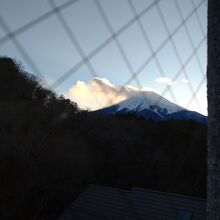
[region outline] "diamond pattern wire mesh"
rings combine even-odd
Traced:
[[[68,37],[81,59],[67,71],[63,73],[49,84],[50,88],[55,89],[75,74],[85,65],[92,77],[99,77],[97,69],[93,62],[93,58],[99,54],[111,44],[114,43],[121,57],[123,62],[127,68],[129,74],[124,85],[130,84],[135,82],[139,89],[143,88],[140,78],[140,76],[148,65],[153,62],[161,77],[166,77],[166,70],[160,58],[161,51],[169,44],[178,64],[178,69],[171,79],[175,82],[182,74],[187,81],[188,88],[191,94],[185,107],[189,107],[194,102],[196,103],[198,110],[201,110],[201,104],[198,98],[198,94],[206,82],[206,77],[205,70],[198,52],[202,46],[206,44],[206,31],[204,29],[199,11],[201,7],[207,7],[207,0],[191,0],[191,10],[185,16],[179,0],[170,1],[174,6],[176,11],[179,16],[180,20],[179,24],[171,30],[164,14],[162,3],[166,0],[154,0],[145,8],[137,10],[135,6],[135,1],[127,0],[127,5],[130,9],[132,13],[132,18],[116,30],[114,28],[105,8],[103,6],[103,1],[99,0],[92,0],[109,34],[107,38],[95,48],[88,52],[84,51],[82,43],[77,39],[76,34],[71,28],[71,24],[65,17],[65,9],[73,8],[76,3],[83,0],[70,0],[58,5],[56,4],[55,0],[48,0],[51,10],[28,22],[22,26],[14,29],[11,29],[2,15],[0,13],[0,26],[5,33],[0,39],[0,47],[10,41],[20,54],[22,58],[28,65],[32,71],[48,84],[44,76],[39,69],[33,57],[29,53],[27,48],[22,46],[20,42],[19,36],[27,32],[31,32],[33,28],[55,15],[62,26],[64,32]],[[135,23],[138,27],[150,54],[138,68],[134,68],[132,64],[131,59],[127,54],[120,36],[131,28]],[[144,22],[142,18],[147,14],[151,13],[152,9],[157,14],[165,30],[164,39],[155,49],[149,34],[146,30]],[[182,30],[192,50],[190,54],[184,60],[175,40],[176,35]],[[202,78],[196,87],[190,78],[193,73],[186,70],[193,59],[197,64]],[[194,15],[199,29],[201,33],[201,40],[195,43],[192,36],[191,31],[188,24]],[[164,96],[169,93],[173,102],[178,103],[175,93],[171,85],[167,85],[160,95]],[[118,95],[122,94],[124,89],[122,85]],[[111,98],[107,96],[110,105],[112,102]],[[119,2],[115,1],[116,7]]]
[[[184,15],[178,0],[173,0],[175,9],[180,18],[180,23],[171,30],[164,14],[162,5],[161,5],[164,0],[155,0],[145,8],[138,11],[133,3],[136,1],[127,0],[127,5],[130,9],[132,13],[132,18],[115,31],[111,21],[107,15],[101,0],[93,0],[95,6],[105,25],[109,35],[106,39],[95,48],[89,52],[84,51],[82,44],[76,37],[76,33],[71,29],[71,25],[66,19],[64,15],[64,10],[71,7],[74,7],[74,4],[82,0],[69,0],[59,5],[56,5],[55,0],[48,0],[51,10],[19,27],[12,30],[7,23],[7,22],[0,13],[0,26],[5,33],[4,35],[0,37],[0,47],[10,41],[20,54],[22,58],[29,66],[32,71],[40,78],[46,82],[45,76],[41,72],[35,62],[34,58],[29,54],[28,49],[24,48],[20,42],[19,36],[27,32],[31,32],[34,27],[49,19],[54,16],[56,16],[62,27],[64,32],[68,37],[75,48],[81,59],[67,71],[62,73],[59,77],[49,84],[50,88],[55,89],[79,71],[82,66],[86,66],[92,77],[99,77],[97,69],[92,61],[95,56],[100,53],[112,43],[114,43],[122,59],[128,70],[129,74],[124,85],[130,84],[134,81],[140,90],[143,87],[140,79],[140,75],[151,62],[154,62],[155,66],[161,77],[166,77],[165,69],[160,58],[161,51],[169,44],[170,44],[178,64],[178,69],[171,79],[175,81],[183,74],[188,83],[187,85],[191,95],[188,100],[186,107],[189,107],[194,100],[199,110],[201,109],[201,104],[197,96],[202,87],[206,82],[206,77],[205,70],[198,52],[203,45],[206,44],[206,31],[203,26],[199,12],[200,8],[205,5],[207,9],[207,0],[191,0],[191,11],[186,15]],[[135,23],[138,27],[150,54],[138,68],[134,68],[132,65],[131,59],[127,53],[119,36],[130,29]],[[142,17],[152,11],[154,9],[161,21],[166,33],[161,43],[156,47],[152,44],[152,40],[145,28],[145,24],[143,21]],[[192,50],[190,54],[184,59],[175,41],[175,37],[182,29],[186,37]],[[187,71],[187,68],[194,58],[196,62],[202,77],[196,88],[189,77],[192,72]],[[199,29],[201,32],[201,40],[195,43],[192,36],[188,23],[194,15]],[[168,92],[175,103],[179,103],[172,86],[166,85],[166,88],[161,92],[161,96],[165,96]],[[119,96],[123,92],[124,88],[123,85],[118,93]],[[113,103],[110,96],[105,98],[109,99],[109,104]],[[115,0],[116,5],[120,3]]]

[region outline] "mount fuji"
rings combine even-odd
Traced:
[[[170,119],[183,120],[193,120],[202,123],[207,123],[207,117],[197,112],[188,110],[180,106],[173,103],[152,91],[146,91],[137,93],[130,97],[125,100],[113,105],[102,109],[97,110],[95,111],[104,114],[112,115],[125,114],[130,114],[128,113],[134,114],[140,117],[144,117],[146,119],[152,119],[156,121],[166,120]]]

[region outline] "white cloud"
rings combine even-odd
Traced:
[[[94,110],[105,107],[110,105],[115,104],[131,96],[140,91],[153,91],[152,89],[145,87],[141,89],[128,85],[124,86],[120,86],[112,84],[110,81],[104,78],[98,78],[96,77],[89,81],[90,82],[77,81],[77,83],[70,88],[67,95],[65,96],[78,104],[81,108],[85,109],[90,108],[88,109]]]
[[[181,82],[184,83],[188,84],[189,82],[190,81],[184,78],[183,79],[182,77]]]
[[[162,83],[168,86],[171,86],[175,84],[175,82],[171,79],[167,77],[158,77],[160,78],[156,78],[155,81],[159,83]]]

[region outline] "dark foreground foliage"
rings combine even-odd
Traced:
[[[72,201],[90,183],[129,189],[134,186],[138,186],[163,191],[190,195],[201,197],[206,197],[206,126],[192,121],[166,121],[160,122],[148,121],[132,116],[103,117],[97,114],[79,110],[76,104],[63,97],[59,97],[53,92],[43,87],[34,76],[28,74],[13,60],[9,58],[0,58],[0,187],[0,219],[20,220],[33,219],[39,219],[45,216],[49,219],[54,219],[57,214]]]

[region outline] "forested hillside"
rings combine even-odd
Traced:
[[[206,125],[191,121],[182,121],[172,120],[157,122],[137,117],[133,115],[113,116],[104,116],[94,113],[80,110],[76,103],[57,95],[43,86],[36,77],[24,71],[21,65],[9,58],[3,56],[0,60],[0,186],[0,219],[22,220],[38,218],[45,216],[49,219],[55,219],[54,215],[58,214],[90,183],[129,189],[134,186],[139,186],[151,189],[200,197],[206,197],[206,152],[207,142],[206,137],[207,129]]]

